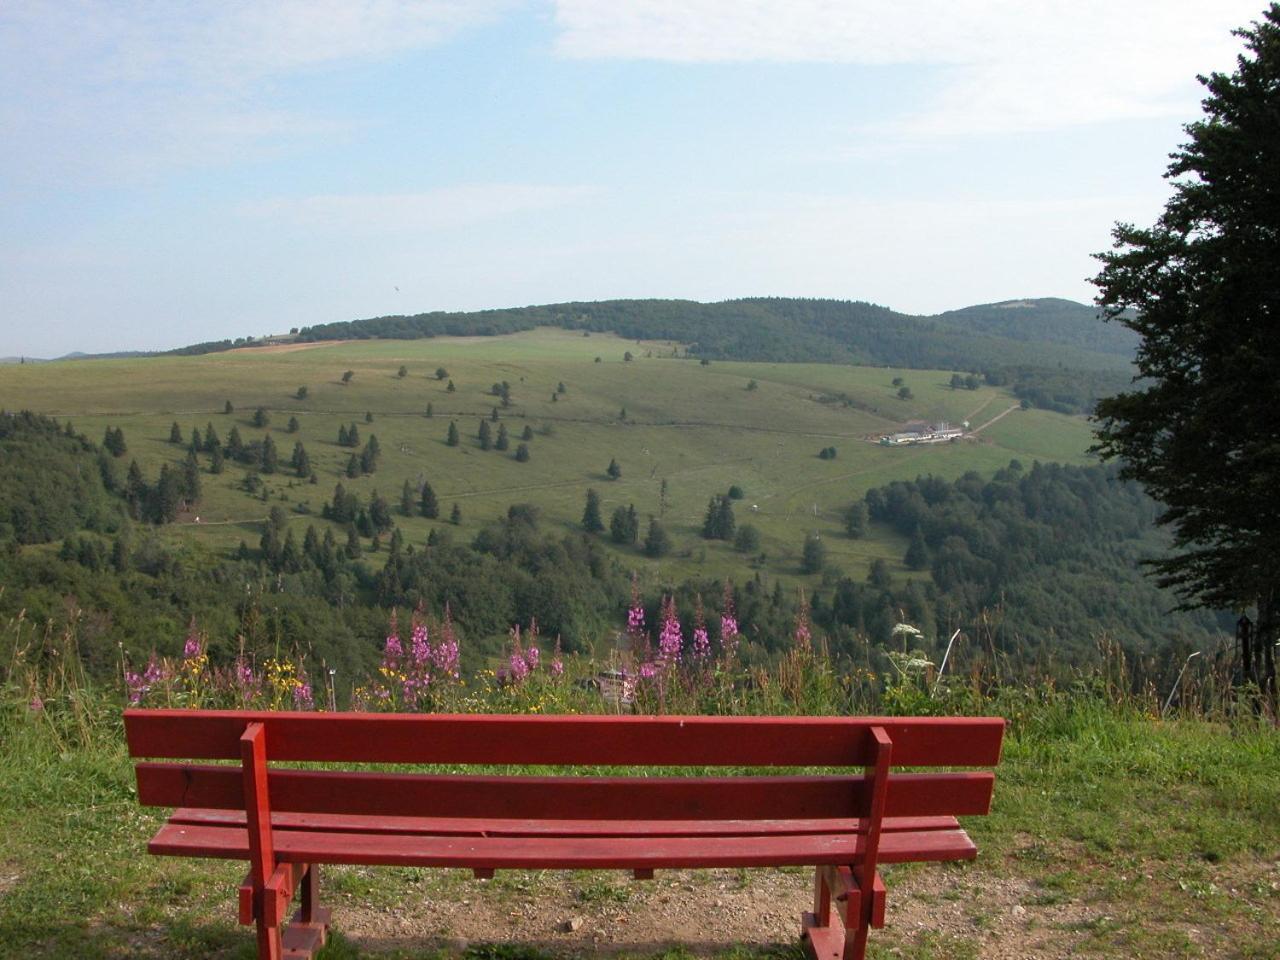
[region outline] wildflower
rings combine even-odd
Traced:
[[[510,682],[518,684],[528,676],[530,668],[522,647],[520,626],[516,623],[511,630],[512,646],[505,672],[505,679]]]
[[[256,695],[261,685],[261,680],[255,673],[251,664],[242,654],[234,663],[234,676],[236,685],[245,704],[250,703]]]
[[[293,698],[295,709],[302,710],[310,710],[314,708],[314,700],[311,684],[300,679],[293,691]]]
[[[564,667],[561,650],[561,645],[560,638],[557,637],[555,648],[554,655],[549,667],[552,677],[560,677],[563,673]]]
[[[720,639],[722,650],[726,658],[731,658],[736,651],[740,638],[739,626],[736,617],[732,590],[730,582],[726,580],[724,585],[720,626]]]
[[[432,657],[432,652],[429,640],[428,628],[423,623],[416,623],[413,628],[411,636],[411,657],[414,667],[419,669],[430,664]]]
[[[444,621],[441,627],[440,640],[434,648],[433,662],[438,674],[456,679],[459,677],[459,658],[460,652],[453,625],[449,606],[446,601],[444,613]]]
[[[922,632],[910,624],[906,623],[898,623],[892,628],[891,637],[894,639],[902,638],[904,643],[923,640],[923,636]]]
[[[699,595],[696,600],[695,613],[695,626],[692,642],[692,652],[694,660],[700,663],[706,662],[711,656],[711,645],[705,622],[705,616],[701,596]]]
[[[673,597],[667,595],[663,602],[661,631],[658,644],[659,660],[667,665],[674,665],[680,662],[683,642],[681,627],[676,610],[676,604]]]
[[[808,650],[811,646],[811,631],[809,613],[809,605],[802,588],[800,592],[800,600],[795,619],[793,634],[794,644],[797,649]]]
[[[388,669],[394,671],[398,666],[403,656],[403,647],[398,632],[397,614],[393,608],[391,615],[388,633],[385,639],[383,661],[383,666]]]
[[[183,654],[184,660],[191,661],[201,657],[203,650],[203,638],[196,628],[196,622],[193,616],[189,624],[187,636],[184,645]]]
[[[37,713],[44,710],[44,703],[41,697],[37,693],[31,697],[28,705],[30,712]]]
[[[645,635],[645,618],[644,609],[640,599],[637,576],[633,571],[632,582],[632,594],[631,603],[628,613],[627,633],[633,642],[633,648]]]
[[[535,671],[538,667],[540,659],[540,652],[538,647],[531,644],[525,652],[525,661],[530,672]]]

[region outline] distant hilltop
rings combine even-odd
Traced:
[[[284,342],[359,339],[418,339],[431,337],[500,335],[543,326],[616,333],[627,338],[674,340],[689,345],[691,355],[701,358],[788,362],[847,362],[878,365],[977,369],[994,364],[1048,364],[1083,369],[1126,368],[1134,354],[1138,339],[1127,327],[1101,322],[1095,307],[1059,298],[1017,299],[966,307],[933,315],[911,315],[866,302],[799,298],[747,298],[708,303],[686,300],[616,300],[566,303],[463,312],[441,311],[333,322],[296,329],[285,335],[206,342],[170,351],[181,354],[196,354]]]

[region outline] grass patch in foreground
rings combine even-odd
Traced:
[[[1011,698],[1003,710],[1015,719],[1000,768],[993,814],[967,824],[982,850],[977,865],[894,869],[890,874],[890,926],[875,937],[872,957],[983,957],[985,946],[1011,932],[1100,957],[1275,957],[1280,934],[1280,737],[1273,729],[1192,721],[1159,722],[1084,693]],[[244,870],[241,864],[148,857],[144,845],[161,817],[137,806],[115,705],[94,702],[80,725],[62,727],[56,709],[34,714],[10,697],[0,724],[0,958],[247,958],[253,956],[251,933],[234,925],[233,892]],[[494,939],[513,938],[515,942],[461,946],[449,931],[390,927],[384,936],[343,937],[344,914],[429,915],[431,902],[472,903],[476,909],[511,910],[530,903],[545,927],[562,909],[637,920],[658,907],[653,889],[608,874],[500,873],[495,883],[476,884],[457,872],[351,868],[328,870],[324,886],[339,931],[326,958],[553,958],[593,951],[591,941],[546,945],[518,917],[494,927]],[[732,958],[798,957],[792,939],[799,925],[790,916],[777,920],[779,944],[767,950],[731,943],[692,944],[682,949],[620,947],[624,956],[682,958],[694,950]],[[743,883],[705,884],[699,875],[671,896],[728,897],[777,882],[805,887],[806,877],[748,875]],[[894,911],[914,899],[921,926],[894,926]]]

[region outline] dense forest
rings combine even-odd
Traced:
[[[450,613],[465,641],[464,658],[472,669],[500,651],[508,627],[537,621],[545,637],[559,637],[565,651],[607,653],[624,625],[632,574],[606,545],[607,531],[571,532],[542,524],[536,506],[513,503],[505,516],[462,543],[447,523],[436,526],[425,543],[406,543],[394,519],[419,503],[362,502],[338,486],[322,520],[273,510],[258,539],[226,555],[207,555],[164,534],[165,513],[145,507],[171,486],[175,494],[198,497],[179,468],[164,478],[121,480],[120,455],[42,416],[0,415],[0,585],[0,617],[24,617],[56,634],[70,618],[78,622],[83,654],[94,672],[116,671],[121,651],[136,663],[155,649],[172,653],[191,617],[209,634],[213,657],[231,658],[241,645],[257,657],[295,650],[353,677],[373,668],[390,607]],[[1137,563],[1163,545],[1151,525],[1158,506],[1110,469],[1013,464],[988,481],[972,473],[952,483],[928,477],[877,488],[849,508],[848,536],[864,536],[878,524],[908,538],[907,577],[892,577],[882,560],[857,579],[825,564],[818,544],[804,558],[822,571],[822,586],[804,601],[836,657],[874,665],[896,622],[908,619],[933,637],[957,627],[985,631],[997,649],[1039,669],[1088,662],[1103,634],[1136,652],[1167,650],[1216,632],[1212,616],[1171,612],[1173,598],[1143,577]],[[734,586],[748,660],[764,661],[787,644],[800,596],[777,579],[758,575]],[[723,593],[719,582],[646,584],[643,595],[656,623],[658,598],[669,591],[687,612],[701,599],[712,617]],[[110,430],[105,440],[116,449],[124,442]],[[77,483],[51,481],[46,469]]]
[[[1135,337],[1122,326],[1101,323],[1092,307],[1064,300],[1034,300],[972,307],[935,316],[912,316],[864,302],[789,298],[755,298],[709,303],[681,300],[623,300],[571,303],[469,312],[437,312],[328,323],[302,328],[295,337],[303,342],[336,339],[418,339],[439,336],[490,336],[549,326],[593,332],[614,332],[626,338],[673,340],[688,345],[689,355],[700,359],[784,362],[830,362],[968,371],[985,375],[992,384],[1007,385],[1031,405],[1069,413],[1090,411],[1095,400],[1123,389],[1129,382]],[[254,345],[242,339],[197,344],[173,352],[196,354]]]

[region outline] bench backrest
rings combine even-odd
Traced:
[[[998,763],[1004,723],[1002,718],[913,718],[425,715],[166,710],[128,710],[124,716],[130,756],[166,760],[242,760],[242,738],[250,724],[261,724],[267,760],[278,763],[675,767],[833,768],[830,773],[724,777],[506,776],[269,768],[270,808],[289,812],[389,816],[486,817],[629,820],[640,819],[782,819],[862,817],[872,810],[874,777],[848,768],[902,766],[915,768],[993,766]],[[988,771],[899,773],[888,776],[882,797],[882,815],[898,817],[984,814],[989,808],[995,776]],[[148,806],[245,809],[245,786],[240,766],[145,761],[137,765],[139,801]]]

